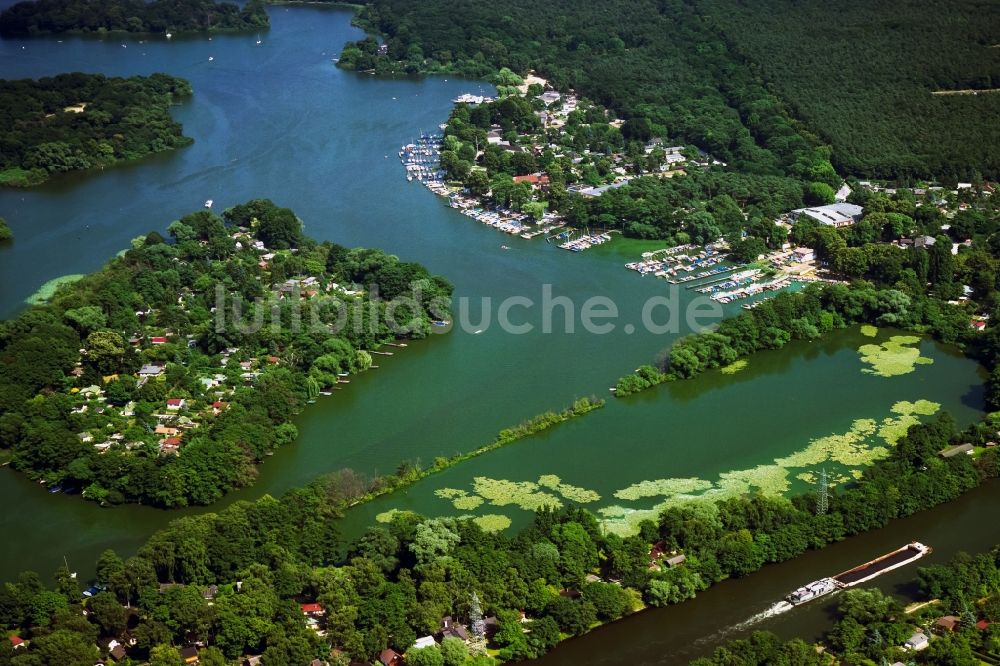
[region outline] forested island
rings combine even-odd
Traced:
[[[45,35],[67,33],[88,33],[101,34],[121,32],[133,33],[176,34],[195,32],[240,32],[266,30],[270,25],[263,0],[250,0],[243,5],[212,0],[109,0],[27,0],[16,4],[0,13],[0,34],[7,36]]]
[[[34,80],[0,80],[0,185],[25,187],[38,184],[59,173],[108,167],[120,162],[135,160],[147,155],[189,145],[193,140],[183,135],[183,127],[170,116],[169,109],[171,105],[192,95],[191,85],[186,80],[160,73],[126,78],[108,77],[98,74],[71,73]]]
[[[298,433],[290,419],[322,393],[333,393],[348,375],[371,368],[371,351],[398,338],[423,338],[446,313],[452,285],[419,267],[377,250],[347,248],[306,238],[294,213],[263,199],[228,209],[221,218],[206,209],[170,224],[170,240],[154,233],[136,239],[131,248],[100,271],[58,288],[50,301],[0,325],[0,450],[13,467],[53,489],[81,492],[87,499],[110,504],[133,502],[169,507],[212,503],[229,490],[253,483],[257,463],[276,448],[292,443]]]
[[[783,641],[769,632],[756,632],[748,639],[735,641],[717,649],[712,656],[692,662],[692,666],[721,666],[738,663],[750,666],[791,663],[807,666],[823,666],[841,660],[850,663],[902,663],[947,666],[978,666],[995,662],[1000,656],[1000,546],[974,555],[961,553],[946,564],[920,568],[915,583],[925,601],[904,608],[893,598],[876,589],[855,589],[846,591],[837,603],[838,620],[822,641],[823,653],[801,640]]]
[[[747,575],[769,562],[778,562],[954,498],[999,472],[996,450],[944,459],[937,452],[954,441],[981,442],[996,430],[995,421],[982,422],[959,434],[947,414],[931,423],[913,426],[887,459],[872,465],[858,484],[832,491],[824,508],[812,492],[789,499],[746,496],[673,506],[626,539],[603,531],[594,515],[576,507],[539,511],[531,525],[514,536],[486,531],[469,519],[430,519],[399,511],[386,526],[373,527],[355,543],[344,543],[337,535],[335,518],[379,483],[344,469],[281,497],[237,503],[220,512],[178,519],[125,561],[109,550],[97,562],[97,581],[84,595],[67,568],[56,572],[54,588],[29,571],[0,591],[0,623],[27,646],[0,656],[2,663],[88,665],[104,653],[165,666],[184,656],[219,665],[263,655],[262,664],[307,664],[314,658],[340,665],[356,662],[400,663],[401,654],[410,666],[483,664],[537,657],[565,638],[648,607],[680,603],[722,579]]]
[[[902,179],[928,177],[963,180],[1000,175],[1000,166],[992,148],[1000,141],[995,124],[986,119],[996,116],[1000,97],[993,95],[939,96],[935,90],[992,88],[1000,76],[1000,52],[992,48],[1000,17],[970,0],[936,8],[898,3],[859,3],[833,7],[818,0],[790,6],[763,2],[739,3],[726,0],[676,0],[593,5],[562,0],[541,6],[525,0],[497,3],[479,0],[458,6],[446,0],[413,3],[402,0],[372,0],[359,14],[358,24],[384,37],[385,49],[370,38],[345,46],[340,63],[343,67],[385,73],[445,72],[486,79],[505,66],[522,75],[532,69],[563,91],[572,89],[614,110],[623,119],[654,128],[654,134],[693,144],[744,172],[791,175],[813,179],[824,166],[811,151],[827,143],[832,149],[828,156],[845,175]],[[864,17],[845,24],[844,16]]]

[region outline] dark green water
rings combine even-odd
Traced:
[[[481,83],[440,78],[387,81],[340,71],[330,63],[344,41],[359,37],[344,9],[271,8],[272,28],[258,47],[255,35],[148,42],[70,38],[62,40],[0,40],[0,60],[5,78],[36,77],[71,70],[127,75],[165,71],[191,79],[196,96],[174,111],[196,143],[189,148],[97,174],[68,177],[29,191],[0,190],[0,210],[18,237],[12,246],[0,249],[0,317],[15,314],[27,296],[52,277],[94,270],[133,239],[215,199],[216,210],[261,195],[295,208],[312,236],[349,245],[379,246],[445,275],[456,284],[456,296],[474,299],[473,319],[480,299],[519,296],[540,300],[543,282],[578,305],[595,294],[614,298],[622,315],[614,333],[599,336],[583,332],[506,334],[493,323],[478,335],[456,330],[378,360],[380,367],[302,414],[298,442],[264,462],[258,484],[221,502],[275,494],[345,465],[369,473],[389,471],[406,458],[426,460],[485,444],[501,428],[584,395],[604,396],[619,374],[649,360],[676,335],[626,331],[623,323],[637,324],[644,300],[667,292],[665,283],[624,270],[622,263],[635,257],[615,244],[577,255],[497,233],[453,212],[423,188],[406,182],[395,156],[399,146],[444,121],[456,94],[480,89]],[[344,527],[360,531],[379,510],[409,504],[438,515],[451,508],[432,494],[438,486],[465,487],[474,475],[524,480],[548,473],[605,495],[635,481],[670,476],[703,476],[754,465],[797,450],[812,437],[844,431],[856,417],[884,418],[894,401],[926,398],[941,403],[965,423],[975,418],[981,406],[975,365],[926,341],[921,347],[936,362],[902,378],[873,378],[860,374],[852,333],[755,359],[749,369],[733,377],[713,375],[609,405],[603,410],[429,480],[407,493],[352,513]],[[133,506],[106,511],[76,498],[50,494],[9,470],[0,470],[1,529],[11,537],[0,540],[0,580],[28,567],[49,573],[66,557],[85,576],[99,551],[111,546],[127,554],[167,521],[181,514]],[[540,325],[540,310],[514,312],[515,319]],[[734,607],[733,617],[744,617],[757,597],[750,593],[745,605]],[[647,641],[641,623],[633,642]]]
[[[713,371],[690,381],[677,382],[622,400],[610,400],[606,408],[436,474],[411,487],[352,510],[345,521],[345,533],[353,536],[364,530],[381,513],[391,509],[410,510],[426,515],[501,514],[511,518],[515,526],[529,522],[533,513],[511,505],[499,506],[486,502],[472,511],[458,511],[448,500],[434,495],[441,488],[463,489],[472,494],[475,477],[536,483],[541,475],[557,474],[562,482],[597,492],[602,499],[584,504],[593,511],[613,504],[638,509],[652,508],[661,498],[621,501],[612,493],[640,481],[680,477],[716,480],[720,472],[751,469],[805,448],[811,439],[848,432],[856,418],[890,418],[892,406],[899,401],[931,400],[953,415],[964,426],[979,417],[982,402],[975,364],[945,347],[924,340],[921,350],[934,364],[915,366],[913,373],[887,378],[862,373],[857,347],[872,341],[854,330],[836,331],[820,342],[797,342],[780,351],[755,354],[748,368],[732,376]],[[806,484],[795,476],[819,467],[790,468],[788,492],[804,491]],[[894,331],[880,331],[877,342],[888,338]],[[831,475],[839,466],[824,462]]]

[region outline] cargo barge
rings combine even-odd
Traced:
[[[922,557],[931,551],[930,547],[918,542],[913,542],[903,547],[836,575],[818,580],[801,587],[788,594],[784,600],[775,605],[772,610],[776,612],[783,612],[795,606],[825,595],[863,583],[891,570],[901,567]]]
[[[831,578],[842,588],[850,587],[865,582],[891,570],[898,568],[918,559],[929,553],[931,549],[927,546],[918,542],[913,542],[901,548],[872,560],[866,563],[836,575]]]

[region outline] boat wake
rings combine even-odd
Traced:
[[[729,636],[742,633],[759,623],[770,618],[783,614],[794,608],[794,606],[784,601],[775,604],[765,610],[755,614],[748,618],[738,623],[723,628],[709,635],[704,635],[698,638],[694,642],[695,645],[699,645],[717,643]]]

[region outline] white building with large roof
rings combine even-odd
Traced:
[[[851,225],[859,221],[862,216],[863,208],[858,205],[847,203],[836,203],[828,205],[792,210],[790,215],[795,221],[804,215],[821,224],[838,228]]]

